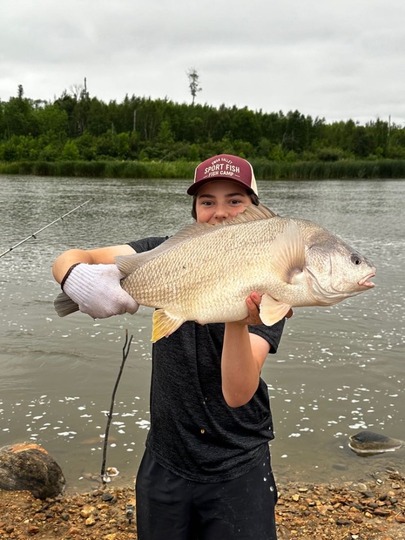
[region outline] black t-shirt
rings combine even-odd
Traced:
[[[229,407],[224,400],[221,385],[221,359],[224,330],[224,324],[210,324],[202,325],[192,322],[186,322],[168,338],[161,339],[152,346],[152,376],[150,405],[151,425],[146,444],[159,464],[186,479],[203,482],[217,482],[235,478],[249,471],[263,456],[268,442],[274,438],[267,384],[261,379],[256,393],[246,405],[236,408]],[[285,322],[285,319],[270,327],[263,325],[250,326],[249,331],[264,338],[271,346],[270,353],[276,353]],[[129,243],[138,253],[150,250],[162,243],[167,238],[153,237]]]

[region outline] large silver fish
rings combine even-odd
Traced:
[[[117,257],[116,264],[126,277],[121,282],[122,286],[139,304],[157,308],[153,316],[152,342],[171,334],[186,321],[191,320],[201,324],[241,320],[248,315],[245,299],[253,290],[261,294],[260,317],[264,324],[273,325],[287,314],[291,307],[306,306],[330,306],[373,287],[371,280],[376,271],[372,264],[336,236],[311,221],[277,216],[265,207],[251,205],[234,219],[217,225],[195,223],[185,228],[154,249],[143,253]],[[61,307],[56,300],[55,306],[58,312]]]
[[[256,207],[252,205],[234,219],[221,225],[195,224],[187,227],[151,251],[117,258],[116,265],[126,276],[121,285],[140,304],[159,308],[154,312],[152,342],[171,334],[187,320],[194,320],[201,324],[239,320],[247,316],[246,298],[253,290],[263,295],[260,307],[260,317],[264,324],[273,325],[287,314],[291,307],[334,304],[375,286],[370,280],[376,273],[374,266],[341,240],[323,228],[310,221],[276,216],[263,206]]]

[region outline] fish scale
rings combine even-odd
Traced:
[[[197,246],[192,242],[185,242],[173,250],[153,259],[123,280],[122,287],[141,304],[156,307],[166,306],[168,311],[179,313],[187,320],[190,316],[196,321],[196,314],[201,323],[211,322],[212,317],[221,320],[235,320],[234,317],[242,318],[248,314],[244,300],[253,288],[262,286],[264,265],[260,260],[260,255],[256,256],[256,264],[246,267],[242,276],[236,263],[241,251],[241,245],[254,254],[263,245],[266,239],[257,237],[253,241],[245,227],[218,227],[215,235],[203,236]],[[223,311],[223,304],[229,305],[227,310]],[[225,280],[216,278],[224,275]],[[123,266],[119,264],[121,270],[125,271]]]

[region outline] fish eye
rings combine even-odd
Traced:
[[[354,253],[351,256],[351,262],[356,265],[361,265],[362,261],[361,262],[361,258],[358,254]]]

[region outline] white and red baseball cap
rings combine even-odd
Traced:
[[[248,193],[254,193],[258,195],[256,180],[252,166],[247,160],[237,156],[226,154],[220,154],[207,159],[198,165],[195,170],[194,181],[187,191],[188,195],[194,195],[200,188],[204,184],[215,179],[227,180],[238,183],[246,189]]]

